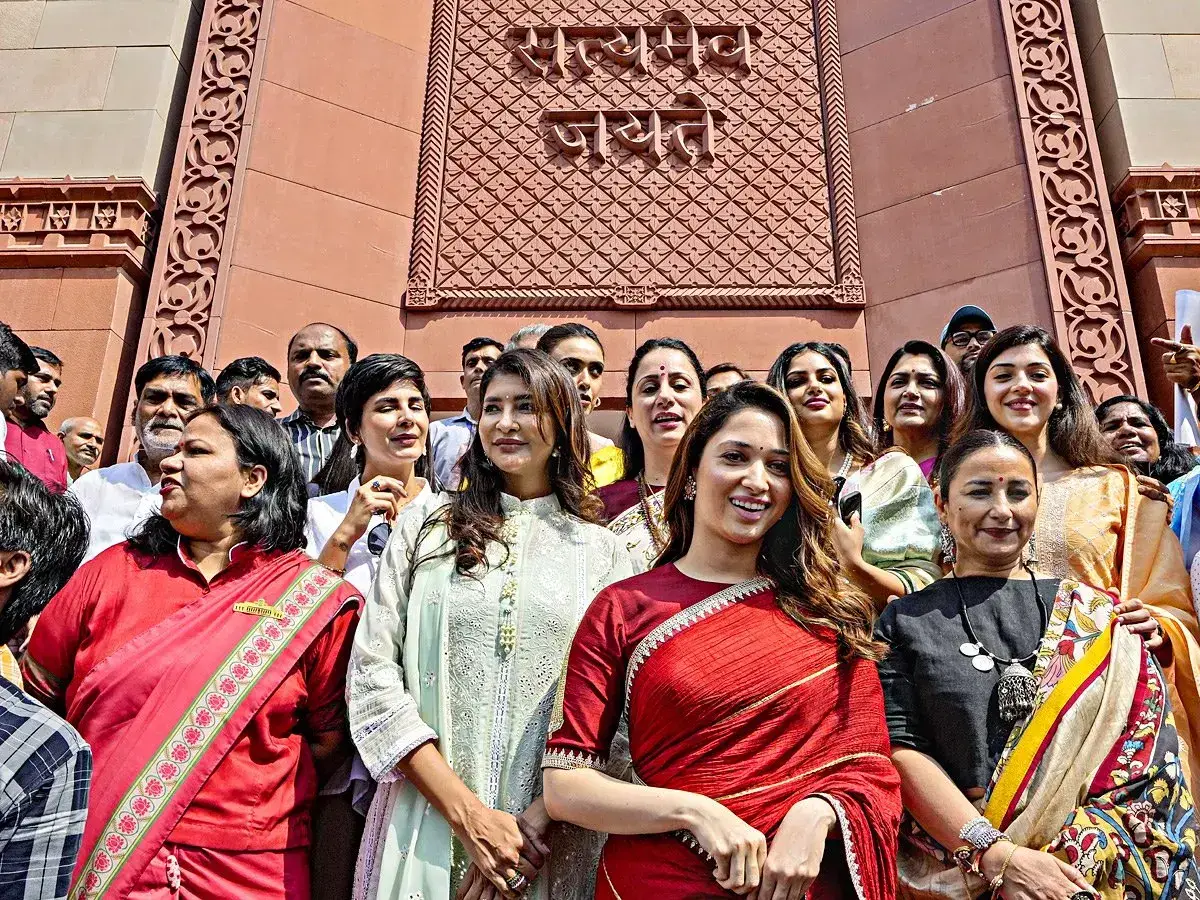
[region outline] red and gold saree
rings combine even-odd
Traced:
[[[901,811],[898,777],[891,763],[879,680],[871,662],[842,660],[832,633],[801,628],[779,608],[772,584],[762,578],[727,587],[691,579],[669,564],[610,587],[598,595],[577,631],[553,717],[544,767],[604,767],[623,710],[628,712],[630,748],[636,778],[649,785],[692,792],[714,798],[772,841],[785,814],[798,801],[818,794],[837,811],[841,834],[829,846],[810,898],[857,897],[861,900],[887,900],[894,896],[896,837]],[[685,835],[611,835],[604,849],[596,889],[597,898],[653,897],[658,900],[733,896],[719,887],[706,860],[684,844]]]

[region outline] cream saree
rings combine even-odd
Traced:
[[[1136,479],[1124,466],[1081,468],[1042,488],[1032,550],[1039,572],[1115,590],[1122,599],[1140,599],[1161,624],[1172,645],[1173,663],[1165,668],[1190,784],[1200,783],[1200,631],[1180,544],[1169,526],[1169,512],[1166,504],[1141,497]]]
[[[1047,630],[1039,646],[1033,673],[1040,683],[1033,713],[1014,727],[988,789],[983,814],[1019,846],[1047,851],[1075,867],[1105,900],[1194,897],[1200,889],[1194,858],[1193,802],[1178,754],[1179,745],[1160,667],[1138,637],[1115,623],[1113,596],[1072,582],[1061,584]],[[901,838],[900,881],[901,897],[969,900],[987,888],[973,876],[968,882],[942,849],[908,819]]]
[[[626,548],[633,562],[636,575],[652,567],[662,549],[655,542],[652,524],[648,522],[640,502],[634,504],[615,518],[608,524],[608,528]],[[665,490],[648,495],[645,504],[653,520],[653,525],[665,541],[667,528],[664,516]]]

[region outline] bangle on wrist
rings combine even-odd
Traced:
[[[1007,870],[1017,847],[1013,842],[996,877],[990,882],[989,887],[990,891],[995,894],[1001,890]]]
[[[969,821],[960,828],[959,838],[967,844],[981,851],[985,851],[998,841],[1007,838],[1006,834],[993,826],[987,818],[980,816]]]

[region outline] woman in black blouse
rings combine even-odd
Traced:
[[[1036,464],[1024,446],[1006,434],[975,430],[945,453],[937,503],[953,565],[953,575],[889,605],[880,618],[876,635],[892,647],[880,668],[893,750],[908,815],[901,842],[900,894],[911,897],[970,898],[990,889],[1005,900],[1078,900],[1097,895],[1112,899],[1173,897],[1200,887],[1193,857],[1192,801],[1180,767],[1179,745],[1156,652],[1170,653],[1156,624],[1137,600],[1120,604],[1109,594],[1077,583],[1038,576],[1023,559],[1038,508]]]

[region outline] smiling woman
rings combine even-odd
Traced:
[[[666,900],[728,897],[730,891],[764,897],[887,899],[894,896],[894,855],[900,803],[896,774],[889,761],[868,598],[839,581],[832,539],[827,477],[804,441],[786,400],[768,387],[743,381],[706,403],[683,437],[665,493],[670,540],[654,569],[600,592],[586,613],[574,639],[543,765],[547,808],[553,818],[608,833],[596,886],[596,898],[651,897]],[[604,774],[623,712],[628,713],[633,784]]]
[[[809,342],[791,345],[775,360],[767,382],[789,398],[807,442],[833,482],[830,502],[838,512],[833,527],[838,556],[846,575],[882,606],[890,596],[903,595],[925,586],[941,575],[941,567],[935,560],[938,551],[937,526],[932,493],[917,462],[898,449],[877,453],[842,347],[829,343]]]
[[[462,463],[465,488],[440,500],[423,522],[405,516],[385,549],[351,658],[349,698],[352,733],[364,761],[380,785],[369,814],[358,870],[357,898],[453,897],[461,887],[469,897],[524,894],[532,900],[583,896],[595,870],[600,838],[571,828],[550,832],[538,776],[553,695],[570,638],[582,613],[599,589],[632,573],[630,559],[613,535],[595,522],[599,504],[587,490],[587,437],[577,388],[562,366],[539,351],[514,350],[502,354],[482,377],[479,425]]]

